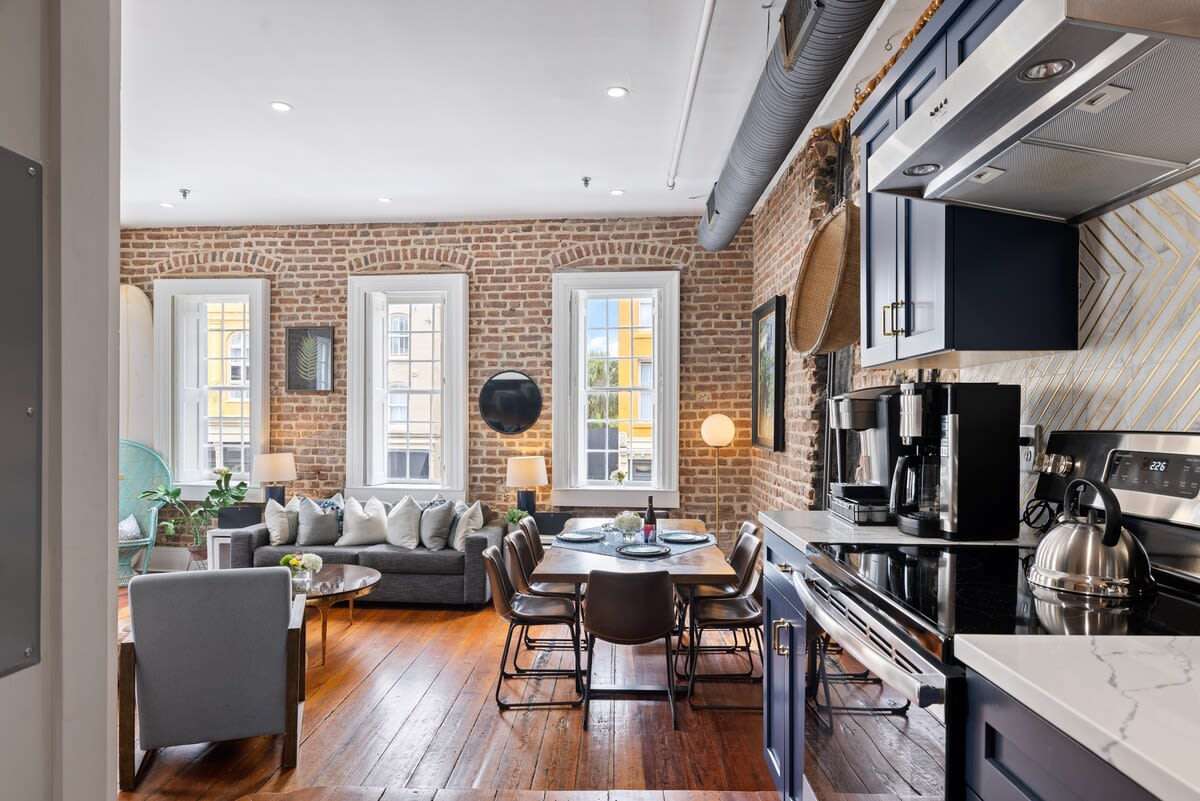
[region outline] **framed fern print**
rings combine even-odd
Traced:
[[[333,328],[329,326],[319,327],[291,327],[286,329],[287,377],[286,388],[290,391],[304,391],[327,392],[332,390]]]

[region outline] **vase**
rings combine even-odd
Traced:
[[[636,531],[622,531],[621,533],[622,539],[625,544],[630,544],[634,543],[636,539],[637,533]]]
[[[292,571],[292,581],[293,589],[297,592],[307,592],[311,587],[313,575],[312,570],[298,569]]]

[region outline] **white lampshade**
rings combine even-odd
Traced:
[[[261,484],[276,482],[285,482],[297,480],[297,473],[293,453],[275,453],[273,454],[256,454],[253,460],[252,470],[253,478]]]
[[[723,447],[728,445],[733,441],[735,434],[735,428],[733,422],[728,416],[719,413],[708,416],[703,422],[701,428],[701,435],[706,444],[713,447]]]
[[[523,488],[541,486],[548,483],[546,464],[543,456],[509,457],[507,464],[506,484],[511,487]]]

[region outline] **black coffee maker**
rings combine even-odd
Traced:
[[[900,384],[899,405],[899,433],[901,448],[891,477],[889,508],[901,532],[922,537],[940,537],[952,540],[1002,540],[1016,538],[1019,532],[1019,448],[1020,386],[991,383],[957,383],[927,382]]]

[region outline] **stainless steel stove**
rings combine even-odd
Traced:
[[[807,546],[804,565],[793,580],[809,618],[869,671],[917,706],[945,704],[947,798],[960,798],[962,729],[965,712],[963,671],[954,658],[954,639],[958,634],[1121,635],[1200,635],[1200,433],[1096,432],[1053,432],[1041,461],[1035,497],[1058,508],[1069,480],[1083,478],[1108,484],[1120,501],[1126,527],[1146,548],[1159,589],[1151,598],[1130,602],[1042,590],[1025,581],[1035,549],[1013,545],[934,544],[914,538],[910,544],[874,545],[828,543]],[[1080,507],[1096,506],[1085,494]]]

